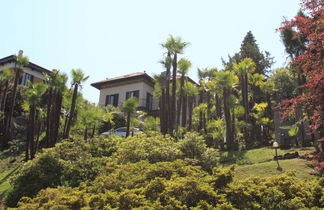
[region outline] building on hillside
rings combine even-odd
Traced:
[[[52,73],[51,71],[33,63],[29,61],[28,65],[24,67],[19,67],[21,71],[21,74],[19,82],[20,85],[27,86],[29,80],[33,83],[42,81],[45,79],[44,74],[48,74]],[[15,71],[15,68],[19,68],[16,65],[16,57],[15,55],[11,55],[0,59],[0,74],[2,70],[6,68]]]
[[[153,98],[154,84],[154,79],[144,72],[139,72],[112,78],[90,84],[94,87],[100,90],[99,104],[103,106],[110,104],[116,107],[121,107],[122,103],[126,100],[131,97],[137,97],[139,102],[139,110],[145,111],[149,113],[158,110],[158,100]]]
[[[105,106],[109,104],[113,105],[116,107],[121,107],[122,103],[126,100],[131,97],[137,97],[139,101],[139,109],[154,115],[158,115],[159,105],[159,99],[153,97],[154,85],[154,79],[144,72],[139,72],[112,78],[90,84],[94,87],[100,90],[99,103],[101,106]],[[194,81],[190,77],[186,77],[187,80],[197,86],[200,86]],[[176,77],[180,80],[180,75]]]

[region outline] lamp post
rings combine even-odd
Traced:
[[[276,140],[273,144],[273,148],[275,149],[275,156],[276,154],[275,158],[277,162],[277,170],[282,170],[279,164],[278,157],[277,149],[279,148],[279,144]]]

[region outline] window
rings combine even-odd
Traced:
[[[148,93],[147,92],[146,103],[146,107],[148,111],[151,111],[152,109],[153,102],[153,98],[152,94]]]
[[[106,98],[105,106],[109,104],[114,106],[117,107],[118,105],[118,97],[119,95],[117,94],[113,94],[115,95],[107,95]]]
[[[139,98],[139,90],[135,90],[137,91],[127,91],[126,94],[126,100],[132,97],[136,97]]]
[[[24,86],[27,86],[28,85],[28,81],[34,82],[33,81],[33,75],[27,73],[23,73],[25,74],[21,77],[20,76],[20,80],[19,83]]]

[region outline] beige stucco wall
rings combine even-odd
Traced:
[[[100,90],[99,103],[100,105],[104,106],[105,104],[106,96],[108,95],[119,94],[118,102],[118,106],[122,106],[121,105],[126,99],[126,92],[129,91],[134,91],[139,90],[139,103],[140,107],[145,107],[146,105],[146,100],[147,92],[148,92],[153,95],[153,87],[152,87],[147,84],[143,82],[139,82],[135,83],[106,88]]]
[[[35,77],[39,78],[43,80],[45,79],[43,75],[40,72],[36,71],[33,70],[27,67],[23,67],[22,70],[26,73],[33,75]],[[0,67],[0,71],[2,71],[2,69],[6,68],[10,69],[14,69],[15,65],[14,63],[8,63],[4,65],[1,65]]]

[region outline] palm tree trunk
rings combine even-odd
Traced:
[[[217,117],[219,120],[222,116],[221,110],[222,112],[220,99],[218,95],[219,94],[215,94],[216,107]]]
[[[1,96],[0,105],[0,111],[4,111],[6,102],[8,89],[9,85],[9,83],[7,80],[6,83],[4,85],[4,89]]]
[[[128,137],[130,132],[130,121],[131,117],[130,116],[130,112],[128,112],[127,115],[127,119],[126,126],[127,128],[126,133],[126,137]]]
[[[165,135],[167,131],[167,126],[166,128],[167,123],[166,116],[166,106],[167,106],[169,105],[165,103],[166,96],[165,98],[164,88],[163,90],[162,88],[162,93],[160,99],[160,128],[162,134]]]
[[[46,126],[46,147],[50,147],[50,143],[51,129],[50,131],[51,123],[51,116],[50,112],[51,114],[52,100],[52,95],[53,89],[50,87],[48,90],[48,100],[47,109]]]
[[[192,129],[192,119],[193,105],[193,98],[191,95],[189,98],[189,108],[188,112],[189,110],[188,116],[189,114],[188,125],[188,130],[191,131]]]
[[[96,123],[95,125],[94,123],[91,135],[91,138],[93,138],[95,134],[96,127]]]
[[[61,92],[60,93],[58,89],[56,92],[55,108],[54,122],[53,131],[53,146],[57,143],[58,139],[59,128],[60,122],[61,111],[62,103],[63,98]]]
[[[170,121],[170,128],[169,132],[172,136],[173,134],[173,129],[175,129],[176,117],[176,113],[177,109],[176,104],[176,82],[177,64],[177,55],[175,52],[172,64],[173,68],[172,79],[172,99],[171,104]]]
[[[165,126],[164,124],[166,132],[170,131],[169,125],[168,121],[169,123],[171,119],[170,116],[170,111],[172,107],[171,108],[170,97],[170,65],[168,65],[166,71],[167,82],[166,83],[165,100],[166,105],[164,110]],[[171,60],[171,56],[169,51],[167,55],[167,60]]]
[[[210,91],[207,91],[206,96],[207,94],[207,120],[209,121],[211,118],[211,101],[210,103],[211,98]]]
[[[8,144],[9,138],[11,138],[11,123],[13,115],[15,104],[17,92],[17,89],[21,70],[17,68],[16,63],[15,64],[15,68],[14,68],[16,72],[14,82],[12,97],[9,103],[9,110],[6,125],[5,129],[4,140],[2,143],[2,147],[6,147]]]
[[[227,88],[223,88],[223,96],[224,112],[226,127],[226,138],[227,148],[229,151],[233,150],[233,140],[234,142],[233,136],[231,120],[231,117],[229,105],[229,92]]]
[[[199,117],[198,131],[200,132],[200,131],[203,127],[203,114],[200,110]],[[200,90],[199,95],[199,104],[202,104],[203,102],[203,92],[204,94],[203,90]]]
[[[183,96],[182,111],[182,127],[184,127],[185,128],[187,124],[187,113],[188,99],[187,95],[185,95]]]
[[[84,140],[87,141],[88,133],[88,129],[89,128],[85,127],[84,132]]]
[[[29,155],[32,160],[34,157],[33,150],[34,152],[34,128],[35,120],[36,110],[36,106],[31,104],[29,112],[28,127],[27,133],[26,146],[26,150],[25,159],[26,161],[29,160]]]
[[[78,84],[76,83],[74,87],[74,90],[72,98],[72,102],[70,112],[70,116],[68,120],[66,131],[65,136],[64,134],[64,138],[69,138],[70,131],[70,127],[71,128],[74,115],[75,111],[76,102],[78,90]]]
[[[178,100],[177,111],[177,127],[180,126],[180,117],[184,118],[183,114],[184,113],[181,114],[181,110],[182,108],[182,112],[183,112],[183,108],[182,106],[184,94],[183,91],[184,93],[183,89],[184,85],[184,76],[182,73],[180,81],[180,95]]]

